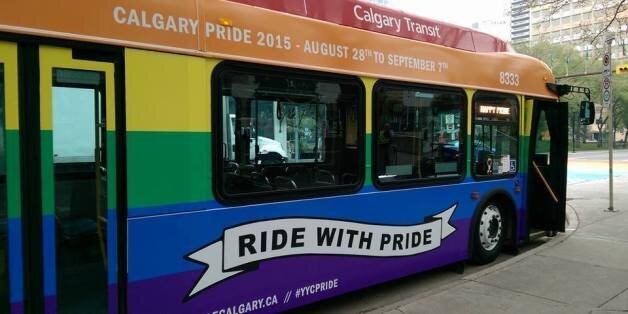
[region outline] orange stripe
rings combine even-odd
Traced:
[[[0,19],[5,25],[0,25],[0,30],[46,34],[66,38],[75,38],[112,43],[130,44],[151,49],[159,49],[221,58],[242,60],[375,77],[506,92],[550,98],[556,98],[544,85],[555,81],[548,67],[536,59],[511,53],[474,53],[357,29],[225,1],[212,1],[180,0],[163,7],[160,1],[142,0],[131,0],[124,2],[124,6],[108,1],[87,2],[75,0],[55,1],[20,0],[0,2]],[[172,28],[168,30],[155,29],[165,20],[172,16]]]

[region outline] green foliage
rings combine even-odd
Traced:
[[[553,44],[546,41],[542,41],[534,44],[523,43],[514,47],[519,53],[525,54],[541,60],[547,64],[557,78],[558,83],[584,87],[588,87],[591,91],[591,99],[599,109],[602,103],[601,93],[602,77],[599,73],[603,70],[601,60],[583,54],[572,45],[564,44]],[[628,75],[613,75],[612,82],[613,98],[615,99],[616,129],[622,129],[628,127],[628,91]],[[582,100],[586,99],[583,94],[571,94],[564,96],[562,100],[569,102],[570,112],[576,114],[579,110],[579,105]],[[598,129],[604,128],[604,119],[598,122]],[[607,117],[607,108],[603,108],[603,116]],[[583,74],[598,73],[593,75],[585,75]]]

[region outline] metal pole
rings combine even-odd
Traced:
[[[576,151],[576,113],[574,112],[572,112],[572,153],[575,153]]]
[[[610,82],[608,88],[603,92],[608,92],[608,95],[603,96],[608,104],[609,115],[607,131],[608,129],[609,166],[609,206],[608,211],[614,211],[613,190],[613,167],[614,131],[614,124],[613,107],[614,107],[612,95],[612,88]],[[606,53],[604,59],[604,69],[606,73],[611,72],[612,56],[611,49],[614,38],[613,33],[608,33],[606,39]],[[609,80],[612,75],[608,75]],[[603,90],[605,87],[603,82],[603,84]]]

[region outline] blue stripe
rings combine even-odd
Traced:
[[[108,266],[107,270],[108,282],[109,285],[117,283],[117,215],[115,209],[110,209],[107,213],[107,229],[106,233],[107,241],[106,243],[107,247],[107,262]]]
[[[129,208],[128,213],[128,218],[135,218],[151,216],[163,215],[181,213],[190,213],[203,210],[224,208],[225,206],[214,200],[210,200],[206,201],[185,203],[169,204],[154,206]],[[352,195],[357,195],[376,192],[380,191],[372,185],[364,185],[360,191]],[[469,183],[473,182],[473,178],[467,178],[461,183]]]
[[[47,297],[56,295],[56,249],[55,242],[56,244],[55,215],[43,215],[43,255],[44,277],[44,295]]]
[[[349,195],[226,208],[220,207],[175,214],[173,209],[170,215],[158,215],[128,219],[128,265],[130,282],[182,272],[200,269],[200,265],[185,260],[188,254],[221,238],[224,229],[241,224],[254,221],[295,217],[346,220],[367,223],[394,225],[405,225],[417,223],[457,202],[459,207],[454,214],[453,221],[469,221],[479,201],[470,199],[471,193],[476,191],[483,195],[497,188],[511,192],[517,207],[521,208],[521,193],[514,194],[513,179],[468,183],[371,193],[363,192],[356,195]],[[177,209],[187,205],[177,205]]]
[[[222,207],[217,201],[212,200],[210,201],[197,202],[189,203],[169,204],[165,205],[145,207],[140,207],[130,208],[128,211],[128,218],[134,218],[148,216],[161,215],[166,214],[179,213],[192,212],[209,208],[213,208]]]
[[[23,253],[21,219],[17,218],[8,219],[8,240],[9,270],[10,292],[10,302],[15,303],[22,302],[24,297],[23,284],[23,258],[22,260]]]

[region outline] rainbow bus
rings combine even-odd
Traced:
[[[565,218],[567,106],[559,100],[553,75],[543,62],[513,52],[505,42],[483,33],[354,0],[292,1],[249,0],[107,1],[20,1],[1,1],[0,7],[0,313],[215,313],[278,312],[407,275],[465,261],[488,264],[505,248],[515,249],[529,238],[530,230],[563,231]]]

